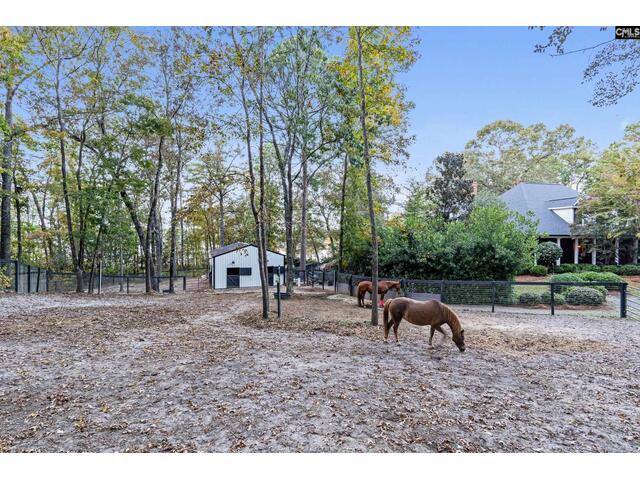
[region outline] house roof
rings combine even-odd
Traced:
[[[570,225],[552,210],[552,208],[571,207],[575,206],[578,199],[578,192],[566,186],[557,184],[520,183],[500,196],[508,208],[524,215],[528,212],[532,212],[538,221],[538,234],[559,235],[571,235]]]
[[[212,258],[228,253],[250,246],[258,248],[256,245],[243,242],[234,242],[234,243],[219,247],[211,251],[210,258]],[[282,253],[267,249],[269,252],[284,256],[286,256]]]

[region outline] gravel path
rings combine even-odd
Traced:
[[[368,326],[369,310],[356,308],[354,299],[306,293],[284,303],[284,318],[265,322],[258,317],[259,297],[253,292],[224,295],[201,292],[170,296],[131,296],[41,295],[0,297],[0,451],[534,451],[640,451],[640,324],[622,320],[460,311],[468,348],[462,355],[450,341],[427,351],[425,330],[405,324],[400,327],[401,346],[382,344],[380,327]]]

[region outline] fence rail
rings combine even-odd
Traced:
[[[491,311],[495,312],[496,306],[531,306],[519,301],[519,295],[525,292],[534,294],[532,298],[542,297],[546,300],[536,303],[547,305],[553,316],[559,303],[556,296],[572,287],[603,287],[609,292],[614,291],[619,293],[619,315],[622,319],[627,317],[640,319],[640,291],[630,294],[631,290],[635,292],[640,289],[628,289],[628,284],[623,282],[528,282],[489,280],[434,280],[400,279],[401,289],[406,296],[417,298],[425,298],[432,296],[450,304],[479,305],[491,306]],[[372,277],[339,273],[337,277],[335,289],[337,293],[355,296],[357,284],[365,280],[370,281]],[[396,296],[396,292],[392,289],[385,298],[392,298]],[[380,281],[393,279],[381,278]]]
[[[481,280],[438,280],[400,279],[402,293],[413,298],[438,298],[446,303],[491,306],[491,312],[495,311],[496,306],[527,306],[521,302],[523,292],[534,294],[533,298],[545,298],[541,303],[548,305],[551,315],[555,314],[557,295],[572,287],[579,286],[604,287],[608,293],[615,291],[619,295],[615,299],[618,303],[620,317],[640,320],[640,288],[623,283],[597,282],[528,282]],[[56,272],[26,264],[16,260],[0,261],[0,270],[8,276],[11,282],[10,289],[18,293],[54,292],[65,293],[76,291],[76,273]],[[348,295],[355,296],[357,284],[364,280],[371,280],[371,277],[314,269],[293,269],[292,274],[295,282],[313,287]],[[141,275],[106,275],[83,273],[83,279],[86,291],[92,292],[127,293],[145,293],[145,277]],[[211,288],[210,280],[205,270],[203,275],[192,277],[182,275],[174,277],[174,290],[197,291]],[[169,292],[170,276],[162,275],[153,277],[158,292]],[[385,298],[393,298],[397,293],[391,290]],[[379,280],[396,280],[388,277]]]

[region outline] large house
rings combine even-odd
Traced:
[[[538,222],[539,241],[554,241],[562,248],[563,254],[558,263],[588,263],[597,264],[597,251],[594,240],[589,238],[582,238],[572,235],[571,226],[576,222],[576,211],[578,207],[579,193],[575,190],[560,184],[521,183],[501,195],[502,199],[509,209],[525,215],[530,211]]]

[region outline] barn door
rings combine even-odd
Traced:
[[[239,278],[240,278],[239,274],[240,274],[239,268],[227,268],[227,288],[238,288],[240,287],[239,282],[240,284]]]

